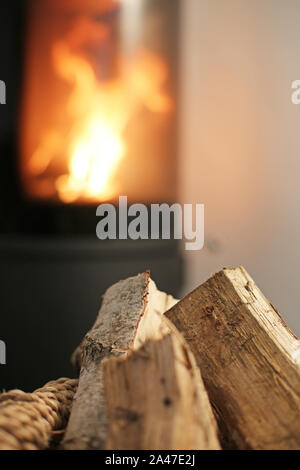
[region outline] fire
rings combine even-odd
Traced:
[[[64,202],[74,202],[79,196],[83,196],[94,199],[109,199],[117,190],[110,184],[113,173],[116,166],[124,154],[124,141],[107,126],[99,119],[90,125],[90,128],[85,137],[81,137],[75,142],[74,147],[69,163],[69,174],[60,176],[56,179],[56,187],[61,200]]]
[[[167,67],[161,58],[145,50],[141,50],[132,58],[118,58],[118,76],[108,80],[99,79],[99,63],[96,68],[87,52],[105,45],[110,39],[111,30],[105,23],[96,21],[89,17],[81,17],[75,21],[70,30],[65,36],[54,41],[51,52],[52,65],[56,75],[68,88],[67,100],[61,110],[64,121],[64,131],[58,125],[47,129],[40,137],[40,142],[27,163],[29,173],[40,179],[54,174],[53,181],[53,190],[60,201],[65,203],[102,201],[111,199],[117,195],[119,190],[117,171],[121,162],[126,156],[127,149],[124,135],[128,124],[143,106],[153,113],[165,113],[171,110],[172,102],[163,89],[168,75]]]

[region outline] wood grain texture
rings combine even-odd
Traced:
[[[138,450],[160,449],[172,450],[209,449],[220,449],[217,433],[217,427],[201,377],[194,358],[185,342],[175,334],[169,334],[160,340],[151,340],[147,342],[139,349],[130,353],[125,359],[110,359],[103,362],[103,370],[109,428],[108,434],[107,449]]]
[[[161,314],[176,302],[173,297],[159,291],[150,277],[149,272],[146,272],[117,283],[109,288],[104,295],[102,305],[95,323],[91,330],[87,334],[73,356],[77,365],[81,368],[78,389],[74,399],[71,415],[62,446],[66,449],[103,449],[105,445],[107,429],[107,423],[104,396],[101,363],[104,358],[111,357],[118,357],[126,354],[129,348],[134,346],[140,336],[146,337],[146,331],[151,322],[145,322],[144,318],[151,318],[151,311]]]
[[[189,294],[166,313],[167,318],[177,327],[189,344],[199,366],[212,403],[217,413],[222,432],[229,446],[244,449],[300,449],[300,341],[287,327],[271,303],[266,299],[243,267],[234,269],[225,269],[214,275],[206,282]]]

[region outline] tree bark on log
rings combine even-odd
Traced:
[[[189,344],[199,366],[211,401],[217,413],[222,432],[229,446],[244,449],[300,449],[300,342],[285,324],[274,307],[262,294],[243,267],[233,269],[225,269],[214,275],[206,282],[189,294],[166,313],[167,317],[183,335]]]
[[[108,423],[108,432],[107,449],[112,450],[157,450],[185,450],[200,449],[205,450],[220,449],[217,433],[217,427],[205,388],[200,373],[193,356],[183,339],[177,334],[171,333],[159,340],[149,340],[140,349],[133,351],[124,359],[110,359],[103,362],[103,373],[107,407]]]
[[[73,356],[73,363],[81,367],[78,389],[74,399],[71,415],[62,446],[66,449],[104,449],[107,431],[107,424],[102,376],[101,363],[104,358],[121,356],[126,354],[129,348],[138,346],[146,335],[145,330],[151,326],[151,312],[155,311],[162,313],[177,302],[173,297],[158,291],[148,272],[133,276],[110,287],[105,293],[100,311],[93,327],[86,335],[83,341]]]

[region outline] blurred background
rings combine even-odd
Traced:
[[[0,238],[1,321],[0,338],[7,343],[7,365],[0,368],[0,387],[20,387],[30,390],[59,375],[72,375],[68,357],[95,319],[103,292],[112,282],[149,268],[159,287],[181,297],[222,267],[244,266],[296,334],[300,335],[298,272],[300,223],[298,213],[299,201],[300,107],[291,103],[291,82],[300,78],[300,5],[298,0],[163,0],[75,0],[25,0],[3,2],[0,20],[0,78],[7,84],[7,104],[0,106],[1,193]],[[103,201],[115,203],[119,194],[129,195],[129,202],[205,203],[205,245],[202,251],[189,252],[173,240],[99,242],[95,235],[95,206]],[[95,147],[102,150],[95,157]]]
[[[197,253],[185,252],[186,266],[185,293],[206,278],[208,274],[226,266],[244,265],[265,294],[279,310],[285,320],[296,333],[300,335],[299,294],[299,257],[300,221],[299,216],[300,194],[300,107],[291,103],[291,83],[300,76],[300,51],[299,47],[300,3],[296,0],[246,0],[208,1],[191,0],[182,3],[181,22],[180,87],[181,91],[180,128],[180,169],[181,199],[187,202],[200,201],[205,203],[206,242],[203,250]]]

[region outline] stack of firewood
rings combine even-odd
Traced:
[[[233,448],[238,449],[300,449],[300,342],[285,324],[274,307],[263,295],[243,268],[223,269],[180,301],[158,290],[147,272],[117,283],[108,289],[103,298],[102,306],[95,323],[73,355],[73,363],[80,371],[79,384],[63,442],[64,449],[161,449],[176,450]]]

